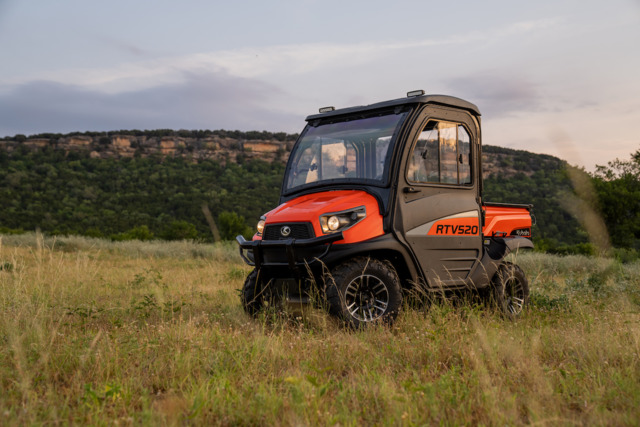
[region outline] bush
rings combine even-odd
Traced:
[[[26,232],[22,229],[14,229],[6,227],[0,227],[0,234],[12,235],[19,234],[23,234]]]
[[[198,234],[195,225],[183,220],[175,220],[170,223],[160,235],[161,238],[167,240],[193,240],[197,238]]]
[[[640,253],[636,249],[626,248],[615,248],[614,251],[614,258],[620,262],[624,264],[631,263],[640,259]]]
[[[548,238],[540,238],[534,240],[535,247],[535,251],[560,255],[578,255],[593,256],[597,255],[597,248],[591,243],[561,244],[559,244],[557,240]]]
[[[548,252],[561,255],[580,255],[593,256],[597,254],[596,247],[591,243],[578,243],[573,245],[562,245],[555,248]]]
[[[91,227],[82,234],[88,237],[99,238],[105,237],[104,236],[103,232],[99,229],[95,227]]]
[[[218,225],[222,240],[233,240],[238,235],[243,235],[246,239],[253,235],[253,230],[245,224],[245,218],[233,212],[228,212],[224,211],[218,217]]]
[[[142,225],[133,228],[125,232],[112,235],[111,239],[115,241],[134,240],[142,240],[140,241],[152,240],[154,236],[153,234],[146,225]]]

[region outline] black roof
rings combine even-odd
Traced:
[[[477,106],[469,102],[459,98],[445,95],[419,95],[421,96],[406,97],[372,104],[364,106],[351,107],[339,109],[329,112],[310,115],[305,119],[308,121],[329,117],[345,115],[373,110],[405,105],[422,104],[434,104],[464,109],[477,116],[481,115]]]

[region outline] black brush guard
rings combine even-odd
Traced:
[[[283,267],[287,266],[292,270],[312,263],[325,257],[332,245],[332,243],[343,239],[343,233],[341,232],[308,239],[264,240],[259,240],[247,241],[241,234],[235,238],[239,245],[241,258],[249,265],[254,266],[259,269],[263,266],[272,267]]]

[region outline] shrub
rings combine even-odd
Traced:
[[[195,226],[187,221],[183,220],[174,220],[167,226],[160,236],[162,239],[169,240],[193,240],[197,238],[198,233]]]
[[[154,235],[153,234],[146,225],[142,225],[133,228],[125,232],[112,235],[111,239],[115,241],[134,240],[139,240],[144,241],[153,239]]]
[[[631,263],[640,259],[640,253],[636,249],[626,248],[617,248],[613,250],[615,259],[624,264]]]
[[[220,214],[218,218],[218,224],[222,240],[233,240],[236,236],[241,234],[247,238],[249,238],[253,233],[252,229],[246,225],[244,217],[241,216],[234,212],[227,212],[225,211]]]

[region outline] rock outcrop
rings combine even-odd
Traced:
[[[10,152],[17,149],[21,146],[31,149],[44,149],[48,147],[59,150],[72,151],[89,151],[91,158],[97,158],[130,157],[139,156],[143,157],[155,155],[187,158],[195,160],[202,159],[211,159],[236,162],[239,156],[247,159],[258,158],[268,161],[286,161],[289,155],[293,141],[236,139],[227,137],[211,136],[200,138],[170,136],[154,137],[113,134],[108,136],[87,136],[83,135],[65,136],[54,138],[27,138],[23,140],[9,139],[0,139],[0,149]]]

